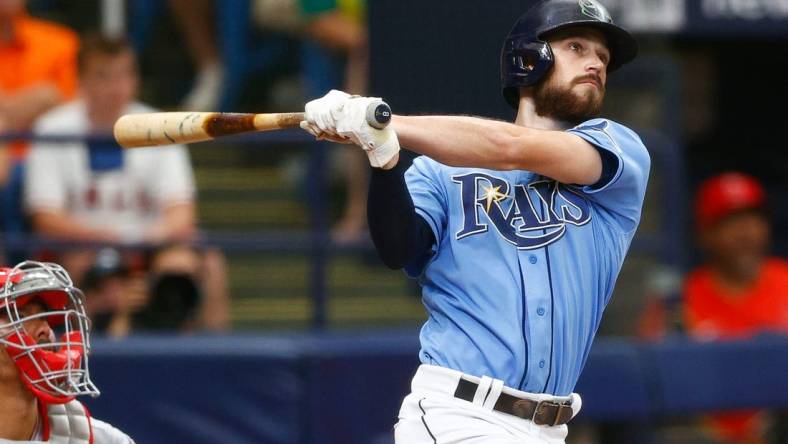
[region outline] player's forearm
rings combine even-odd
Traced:
[[[502,153],[500,133],[507,130],[507,125],[494,121],[462,116],[394,116],[392,123],[402,146],[451,166],[471,166],[495,169],[510,169]]]
[[[116,243],[121,241],[120,234],[107,230],[88,227],[76,219],[66,214],[49,210],[42,210],[34,213],[32,217],[32,224],[37,234],[60,239],[78,242]]]
[[[392,122],[402,146],[451,166],[484,168],[496,170],[528,170],[567,183],[588,185],[596,182],[600,177],[602,170],[601,159],[595,149],[578,137],[562,131],[537,130],[499,121],[463,116],[395,116]]]

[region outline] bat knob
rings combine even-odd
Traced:
[[[388,104],[382,101],[377,101],[370,104],[367,109],[367,121],[370,126],[382,130],[390,123],[392,116],[392,111]]]

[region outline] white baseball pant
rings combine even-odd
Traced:
[[[567,425],[554,426],[538,425],[529,420],[493,410],[494,405],[502,391],[514,396],[537,401],[550,400],[564,402],[571,398],[522,392],[503,385],[503,381],[486,377],[478,378],[453,370],[431,365],[421,365],[412,381],[412,391],[404,400],[399,413],[399,421],[395,426],[395,444],[564,444],[568,431]],[[461,377],[479,384],[474,401],[470,402],[454,397],[454,392]],[[573,416],[577,415],[581,406],[581,400],[578,394],[571,394]]]

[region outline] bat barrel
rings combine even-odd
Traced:
[[[119,144],[126,148],[167,145],[181,143],[189,143],[209,140],[213,138],[203,127],[203,123],[215,113],[187,112],[167,112],[161,113],[134,114],[123,116],[114,124],[114,135]]]

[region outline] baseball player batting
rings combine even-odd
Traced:
[[[639,136],[619,123],[596,117],[604,99],[607,74],[635,58],[638,45],[628,32],[614,24],[607,10],[595,0],[552,0],[539,2],[518,20],[504,44],[502,58],[503,96],[518,112],[515,124],[472,117],[440,116],[394,116],[386,130],[371,129],[364,118],[367,105],[375,99],[349,96],[337,90],[307,105],[303,128],[318,137],[358,144],[368,153],[372,168],[368,212],[370,232],[380,256],[391,268],[404,268],[408,275],[419,280],[429,317],[421,331],[420,365],[412,382],[412,392],[403,401],[395,431],[396,443],[564,443],[568,423],[580,410],[581,398],[573,392],[639,221],[649,173],[650,157]],[[409,167],[398,161],[400,143],[421,155]]]

